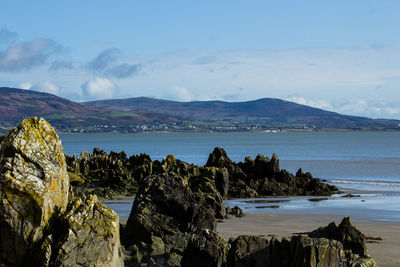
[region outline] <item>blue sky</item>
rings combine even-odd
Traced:
[[[0,11],[0,86],[8,86],[48,92],[77,101],[145,96],[187,101],[217,99],[231,101],[242,101],[265,97],[276,97],[347,114],[400,119],[400,18],[400,1],[370,1],[366,0],[338,1],[162,1],[12,1],[5,0]]]

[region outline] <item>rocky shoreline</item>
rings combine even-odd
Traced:
[[[271,159],[263,155],[259,154],[254,160],[250,157],[246,157],[243,162],[236,163],[231,160],[224,149],[218,147],[213,150],[204,166],[198,166],[176,159],[174,155],[169,155],[161,161],[156,160],[152,161],[148,154],[133,155],[128,158],[125,152],[118,153],[114,152],[107,153],[99,148],[94,148],[93,153],[82,151],[80,157],[65,155],[71,182],[77,192],[87,192],[94,193],[106,199],[111,199],[117,195],[125,194],[130,196],[135,195],[142,180],[149,175],[159,175],[164,174],[179,175],[186,178],[195,187],[199,187],[195,184],[207,178],[223,199],[238,198],[249,198],[269,196],[302,195],[329,196],[339,191],[336,186],[324,183],[318,178],[314,178],[310,172],[304,173],[301,167],[294,176],[286,170],[280,168],[278,155],[273,154]],[[197,191],[203,188],[196,188]]]
[[[59,139],[53,128],[43,119],[32,118],[25,120],[8,134],[0,138],[0,192],[2,196],[0,204],[0,266],[140,266],[144,264],[153,266],[378,266],[367,254],[365,236],[352,225],[349,218],[345,218],[339,226],[332,224],[314,231],[307,235],[298,235],[280,240],[251,236],[240,236],[227,242],[216,232],[216,220],[226,218],[227,211],[222,199],[238,197],[256,197],[268,195],[329,195],[337,191],[336,187],[328,185],[300,170],[295,175],[280,169],[278,156],[274,155],[270,159],[260,155],[254,160],[248,157],[243,162],[235,163],[230,160],[223,149],[217,148],[211,153],[206,165],[201,167],[180,161],[171,155],[162,161],[152,161],[148,155],[132,156],[128,158],[125,153],[108,153],[96,148],[92,154],[83,151],[80,158],[65,156]],[[97,193],[104,197],[111,197],[117,193],[137,194],[126,225],[120,225],[118,215],[98,201],[96,196],[90,193]],[[240,214],[239,210],[230,213]]]

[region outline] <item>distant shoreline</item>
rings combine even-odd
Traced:
[[[98,135],[107,134],[113,134],[118,135],[120,134],[125,135],[148,134],[190,134],[213,133],[224,133],[229,134],[239,133],[243,134],[250,133],[281,134],[279,133],[333,133],[337,132],[338,133],[349,132],[353,133],[378,132],[400,132],[400,128],[398,129],[365,129],[361,130],[341,129],[335,129],[313,130],[297,130],[293,129],[289,130],[283,130],[274,132],[260,131],[206,131],[208,130],[200,131],[152,131],[130,132],[120,132],[116,131],[104,132],[68,132],[60,131],[56,129],[57,133],[61,135],[83,135],[100,134]]]

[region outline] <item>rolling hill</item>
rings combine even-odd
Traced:
[[[74,102],[51,94],[13,88],[1,87],[0,92],[0,132],[5,132],[24,118],[35,116],[45,117],[59,132],[129,132],[154,131],[238,131],[275,129],[298,130],[341,129],[364,130],[400,130],[400,121],[394,120],[376,120],[363,117],[349,116],[323,110],[278,99],[268,98],[244,102],[205,101],[183,102],[163,100],[143,97],[137,98],[105,100],[82,103]]]
[[[144,110],[162,113],[189,119],[204,121],[224,121],[241,124],[252,125],[267,125],[271,127],[295,127],[331,128],[352,129],[371,128],[378,129],[385,128],[398,129],[399,121],[393,120],[380,120],[361,117],[344,115],[279,99],[267,98],[251,101],[241,102],[207,101],[181,102],[140,97],[140,98],[119,99],[88,102],[86,104],[90,106],[112,110],[124,111],[135,110]]]
[[[77,103],[51,94],[27,90],[3,87],[0,90],[0,131],[15,125],[21,120],[28,117],[36,116],[46,118],[53,126],[59,130],[64,131],[95,132],[100,131],[125,131],[136,128],[139,125],[157,125],[164,124],[169,125],[181,122],[182,120],[170,115],[156,113],[151,111],[123,112],[103,109],[86,105],[81,103]]]

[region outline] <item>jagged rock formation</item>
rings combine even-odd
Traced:
[[[194,233],[198,235],[204,231],[209,232],[215,231],[216,225],[214,211],[214,207],[208,203],[206,197],[201,193],[192,191],[184,178],[176,175],[162,175],[158,176],[149,176],[143,180],[141,184],[123,234],[123,244],[128,248],[134,246],[132,250],[140,252],[140,256],[131,260],[135,262],[144,261],[149,263],[154,262],[161,264],[171,264],[182,258],[186,248]]]
[[[107,198],[112,197],[113,193],[135,194],[140,182],[149,175],[170,174],[177,174],[188,179],[192,189],[215,195],[215,188],[222,198],[239,198],[258,197],[274,195],[331,195],[339,190],[334,186],[326,184],[315,178],[309,173],[304,173],[301,169],[294,175],[285,170],[280,169],[278,156],[274,154],[271,159],[259,154],[254,161],[251,157],[246,157],[244,162],[234,163],[227,155],[223,148],[215,148],[204,167],[197,166],[175,159],[174,155],[169,155],[161,161],[152,161],[149,156],[144,154],[131,156],[129,159],[124,152],[118,153],[112,152],[108,155],[102,150],[95,148],[92,155],[84,151],[79,158],[75,156],[67,156],[68,169],[71,177],[81,177],[75,181],[86,181],[85,186],[81,187],[85,190],[92,188],[93,192]],[[196,188],[199,180],[203,181],[206,177],[209,183],[200,183],[204,188]]]
[[[61,143],[55,131],[44,119],[33,118],[27,119],[5,136],[0,138],[0,192],[1,196],[0,209],[0,265],[7,266],[74,266],[78,265],[89,266],[119,266],[123,265],[119,239],[119,220],[116,214],[97,201],[96,197],[91,197],[84,200],[73,198],[69,195],[69,178]]]
[[[337,240],[320,237],[313,237],[301,235],[296,235],[290,238],[284,238],[280,241],[274,237],[270,240],[260,237],[244,235],[230,240],[229,243],[231,247],[228,254],[227,261],[227,266],[237,267],[242,266],[273,266],[280,267],[303,266],[318,266],[322,267],[327,266],[378,266],[373,259],[365,255],[360,254],[346,248],[345,244]],[[358,229],[351,225],[347,225],[348,229],[352,228],[352,231],[358,231]],[[346,241],[353,242],[353,240],[349,237]],[[341,229],[336,232],[340,235]]]
[[[353,226],[349,217],[345,217],[342,221],[338,226],[333,222],[329,224],[329,225],[325,227],[321,227],[315,230],[308,235],[310,237],[325,238],[332,239],[340,241],[343,245],[344,249],[351,250],[352,252],[361,256],[367,256],[366,240],[364,235],[356,228]]]
[[[294,175],[285,170],[280,170],[279,160],[278,156],[274,153],[271,159],[259,154],[254,161],[251,157],[246,157],[244,162],[235,163],[230,160],[224,149],[216,147],[210,155],[206,165],[208,167],[217,167],[223,170],[227,170],[229,178],[229,187],[227,195],[228,198],[246,198],[276,195],[330,195],[339,190],[335,186],[326,184],[322,182],[317,178],[313,178],[310,173],[304,174],[301,169]]]

